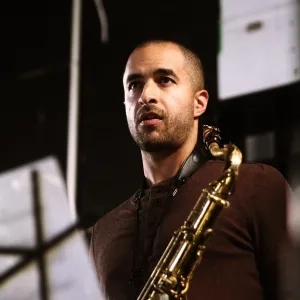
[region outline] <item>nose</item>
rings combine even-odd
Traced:
[[[143,89],[138,102],[139,102],[140,105],[151,104],[155,104],[158,102],[159,96],[159,90],[155,83],[153,82],[148,82],[148,83],[144,85]]]

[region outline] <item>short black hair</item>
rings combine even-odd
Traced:
[[[171,44],[175,45],[180,49],[190,68],[190,74],[191,78],[195,85],[196,90],[197,89],[204,89],[205,84],[204,79],[204,73],[203,66],[201,60],[197,54],[194,51],[180,43],[172,40],[164,39],[151,39],[144,41],[137,45],[135,49],[135,50],[152,44]]]

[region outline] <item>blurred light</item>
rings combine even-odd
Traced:
[[[272,160],[275,156],[275,136],[274,132],[267,132],[257,135],[251,135],[246,137],[245,140],[246,151],[246,156],[245,156],[247,161],[255,161]]]

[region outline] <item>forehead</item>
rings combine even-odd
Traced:
[[[155,70],[160,68],[173,70],[177,75],[184,72],[185,68],[185,59],[179,47],[175,45],[169,44],[150,44],[137,49],[133,52],[129,58],[125,69],[124,78],[128,75],[132,73],[140,73],[142,74],[155,71]]]

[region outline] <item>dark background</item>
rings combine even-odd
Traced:
[[[139,187],[142,172],[139,151],[130,139],[125,118],[123,102],[122,73],[128,55],[137,43],[152,37],[171,38],[183,42],[194,49],[200,56],[204,64],[207,85],[210,95],[209,107],[204,122],[220,126],[224,139],[233,141],[245,152],[244,141],[245,136],[271,130],[276,132],[276,154],[274,159],[267,162],[275,166],[286,176],[290,153],[291,130],[298,122],[298,113],[295,106],[299,100],[299,83],[222,102],[217,99],[217,64],[219,5],[217,1],[140,1],[108,0],[104,2],[109,24],[109,44],[102,44],[100,38],[100,24],[93,0],[83,0],[81,53],[79,146],[78,165],[78,211],[85,220],[84,227],[91,226],[99,217],[129,197]],[[57,157],[65,173],[66,167],[69,88],[69,69],[72,1],[32,1],[5,4],[1,10],[1,46],[2,50],[0,131],[1,149],[0,172],[54,153]]]

